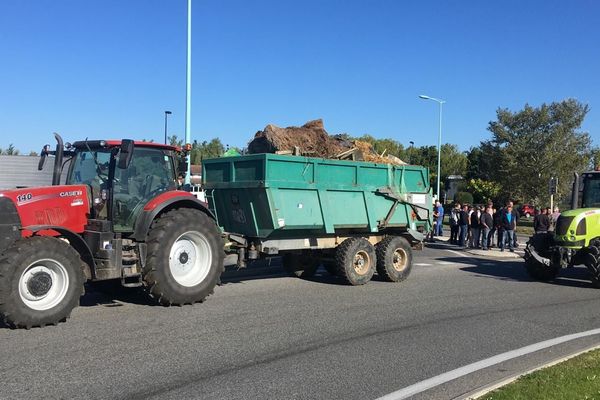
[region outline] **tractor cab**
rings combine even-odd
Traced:
[[[577,204],[572,207],[575,208],[600,208],[600,171],[590,171],[582,174],[580,186],[581,192],[580,199],[581,197],[581,204]]]
[[[144,142],[118,141],[79,141],[72,145],[73,153],[66,181],[67,185],[87,185],[90,189],[92,201],[92,214],[95,219],[112,221],[115,232],[133,232],[134,224],[141,211],[146,204],[161,193],[177,189],[176,168],[178,148]]]

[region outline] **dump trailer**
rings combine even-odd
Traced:
[[[284,268],[298,277],[311,277],[321,264],[331,273],[339,276],[349,284],[356,285],[367,283],[376,271],[385,280],[399,282],[407,278],[412,268],[412,249],[421,249],[425,233],[432,228],[432,200],[428,168],[410,165],[398,166],[368,162],[348,161],[273,154],[255,154],[243,156],[203,160],[203,180],[209,209],[227,238],[226,251],[238,253],[238,266],[244,267],[248,261],[266,257],[282,256]]]

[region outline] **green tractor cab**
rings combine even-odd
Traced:
[[[585,172],[580,178],[576,173],[573,186],[572,209],[564,212],[558,217],[554,233],[542,233],[532,236],[527,243],[524,256],[528,273],[535,279],[544,281],[554,279],[558,274],[561,268],[584,264],[591,272],[593,285],[600,288],[600,171]]]

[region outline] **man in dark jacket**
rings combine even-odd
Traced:
[[[515,224],[515,230],[519,220],[519,214],[517,210],[513,208],[513,202],[509,200],[508,205],[509,205],[511,209],[511,213]],[[514,228],[513,231],[513,246],[514,248],[518,247],[517,236],[514,232]]]
[[[516,219],[512,211],[513,211],[512,204],[507,205],[505,212],[502,215],[502,226],[504,233],[504,238],[501,243],[501,251],[504,251],[505,242],[508,242],[509,248],[511,252],[514,252],[514,244],[515,238],[514,231],[516,227]]]
[[[488,250],[488,247],[490,244],[488,240],[489,238],[490,232],[493,227],[492,209],[488,206],[485,211],[480,218],[480,222],[482,234],[481,236],[482,240],[482,246],[483,250]]]
[[[470,246],[473,248],[479,248],[480,230],[480,223],[481,211],[478,206],[474,207],[473,211],[470,216],[470,221],[471,235]]]
[[[536,215],[534,219],[534,230],[536,234],[539,233],[547,233],[550,227],[550,219],[548,215],[548,209],[543,208],[540,214]]]
[[[469,217],[468,213],[469,209],[468,205],[464,205],[462,210],[459,216],[459,237],[460,235],[459,246],[465,249],[466,245],[466,240],[469,221]]]
[[[461,209],[461,205],[457,202],[452,209],[450,213],[449,222],[451,232],[450,237],[450,244],[458,244],[459,228],[459,221]]]

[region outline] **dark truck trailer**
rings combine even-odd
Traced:
[[[227,251],[238,253],[238,266],[245,266],[246,261],[266,257],[281,255],[286,269],[298,276],[311,276],[322,263],[329,271],[356,285],[368,282],[376,270],[385,280],[400,281],[407,277],[411,269],[413,248],[422,248],[423,235],[432,228],[432,201],[428,169],[413,165],[395,166],[384,164],[269,154],[250,155],[203,160],[203,181],[210,209],[227,238]]]

